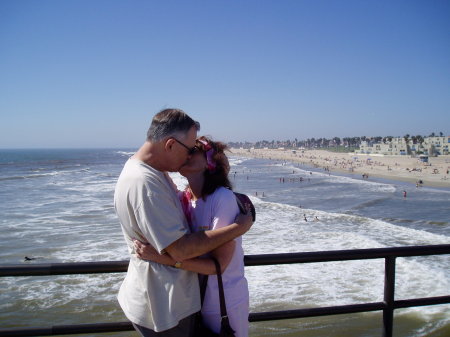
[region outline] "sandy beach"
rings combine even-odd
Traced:
[[[443,187],[450,188],[450,156],[446,156],[430,157],[428,163],[423,163],[417,158],[412,158],[408,156],[393,156],[365,155],[350,153],[338,153],[321,150],[296,150],[296,151],[281,149],[242,149],[232,148],[231,153],[235,155],[248,157],[297,162],[311,167],[322,168],[324,171],[348,173],[357,175],[361,178],[368,179],[372,177],[376,177],[409,182],[416,184],[421,180],[422,186]]]

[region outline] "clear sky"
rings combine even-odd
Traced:
[[[0,148],[37,147],[137,147],[141,145],[153,115],[164,107],[182,108],[202,125],[201,133],[225,141],[244,141],[302,139],[323,137],[428,135],[432,132],[450,135],[450,1],[445,0],[201,0],[138,1],[134,0],[0,0]]]

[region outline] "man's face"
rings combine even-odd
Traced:
[[[177,168],[173,171],[178,171],[190,158],[192,154],[190,150],[195,148],[197,135],[197,129],[193,126],[186,135],[184,139],[180,139],[174,138],[175,141],[174,146],[175,147],[176,163],[173,165]]]
[[[207,162],[206,157],[204,152],[200,150],[198,150],[198,151],[194,153],[184,165],[180,168],[179,173],[184,176],[187,177],[187,175],[194,173],[203,172],[208,169],[207,168]]]

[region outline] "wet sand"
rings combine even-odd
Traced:
[[[412,158],[409,156],[395,156],[365,155],[350,153],[338,153],[322,150],[296,150],[295,153],[291,150],[275,149],[240,149],[234,148],[230,150],[232,154],[255,158],[261,158],[277,160],[297,162],[312,167],[320,168],[326,171],[357,174],[362,178],[364,174],[368,178],[375,177],[408,182],[415,184],[422,180],[422,186],[443,187],[450,188],[450,156],[429,157],[429,163],[423,163],[417,158]]]

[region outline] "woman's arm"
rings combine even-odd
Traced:
[[[234,221],[230,221],[231,225],[212,230],[202,231],[185,235],[164,249],[169,253],[177,260],[181,261],[205,254],[216,249],[220,246],[244,234],[249,230],[253,223],[252,216],[248,206],[246,214],[239,214]]]
[[[134,243],[136,253],[139,258],[157,263],[171,266],[175,266],[176,261],[168,254],[160,255],[151,245],[142,243],[142,242],[135,240]],[[193,259],[184,260],[181,264],[180,268],[186,270],[206,275],[212,275],[216,274],[216,270],[214,262],[210,259],[206,257],[191,258]],[[221,267],[222,274],[228,266],[232,258],[235,247],[235,241],[233,240],[219,247],[210,253],[218,260]]]
[[[233,240],[217,248],[211,252],[211,255],[217,259],[220,265],[221,269],[221,273],[225,273],[224,272],[230,263],[232,259],[235,249],[236,245],[236,241],[234,240]],[[210,261],[214,264],[212,260]],[[215,268],[214,266],[214,270],[215,272]],[[216,272],[213,273],[216,274]]]

